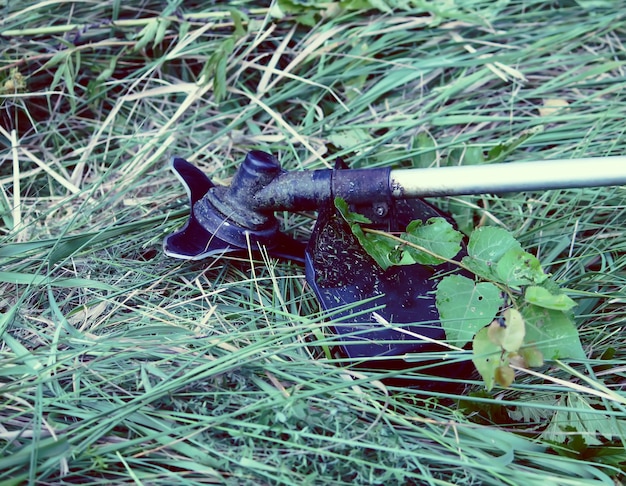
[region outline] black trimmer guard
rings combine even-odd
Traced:
[[[418,264],[392,267],[384,271],[364,250],[334,205],[329,204],[320,210],[317,222],[305,253],[306,279],[313,289],[323,309],[332,317],[333,329],[339,338],[341,354],[351,362],[370,368],[397,369],[422,366],[425,374],[441,377],[441,381],[426,381],[419,384],[420,388],[453,389],[457,385],[448,383],[445,378],[467,378],[473,369],[470,361],[463,358],[455,362],[419,358],[430,353],[446,353],[450,359],[451,350],[443,344],[445,336],[435,304],[435,289],[441,276],[459,271],[458,267],[448,263],[430,267]],[[434,217],[443,217],[454,224],[448,216],[427,202],[417,199],[402,199],[350,208],[372,220],[370,227],[390,232],[402,232],[412,220],[419,219],[425,221]]]

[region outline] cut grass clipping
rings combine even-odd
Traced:
[[[431,201],[452,215],[464,235],[495,230],[520,244],[506,259],[532,254],[551,281],[513,284],[510,261],[494,274],[469,283],[511,290],[523,319],[511,310],[495,325],[448,337],[449,354],[406,357],[413,367],[402,371],[359,371],[332,354],[338,343],[305,280],[302,267],[257,256],[180,263],[161,254],[162,238],[182,225],[188,210],[179,184],[167,169],[170,155],[182,156],[225,185],[249,149],[273,152],[289,170],[327,168],[338,155],[355,167],[423,167],[626,154],[625,19],[620,2],[506,0],[495,2],[342,1],[210,2],[187,4],[178,0],[129,6],[119,2],[8,2],[0,19],[0,383],[0,479],[1,483],[228,484],[507,484],[542,485],[621,484],[626,463],[626,349],[623,333],[626,317],[626,191],[619,187],[444,198]],[[473,358],[453,346],[478,337],[499,356],[520,355],[494,370],[490,391],[482,379],[464,380],[463,393],[446,395],[405,386],[431,377],[425,371],[437,361]],[[557,314],[574,338],[567,354],[549,355],[541,346],[553,346],[552,334],[530,339],[530,325]],[[283,229],[303,241],[310,235],[313,215],[283,214]],[[480,276],[480,251],[463,264]],[[535,346],[542,357],[523,354]]]

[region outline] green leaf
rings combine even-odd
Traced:
[[[514,381],[515,377],[515,373],[513,369],[507,364],[506,365],[502,365],[496,368],[494,377],[496,383],[500,386],[505,387],[509,387]]]
[[[376,9],[385,13],[393,13],[393,8],[391,7],[407,9],[411,2],[407,0],[340,0],[338,5],[347,10],[363,10]]]
[[[412,151],[417,151],[420,153],[411,157],[412,165],[418,168],[427,168],[432,166],[437,159],[436,146],[434,139],[426,132],[422,132],[412,139],[411,146]]]
[[[525,343],[536,347],[546,359],[562,359],[566,358],[585,359],[586,355],[582,347],[576,327],[570,318],[562,311],[543,308],[532,304],[524,307],[521,312],[526,324],[526,332]]]
[[[488,334],[493,343],[501,347],[508,352],[517,352],[524,342],[525,330],[525,326],[523,318],[520,312],[512,308],[506,310],[503,315],[506,324],[502,325],[497,321],[493,321],[488,330]]]
[[[216,101],[222,100],[226,94],[227,90],[226,72],[227,70],[228,59],[225,55],[221,57],[217,58],[215,66],[214,76],[213,83],[213,93]]]
[[[334,145],[341,148],[350,150],[358,148],[366,145],[372,141],[372,136],[365,129],[355,128],[330,134],[327,138]]]
[[[520,350],[519,353],[525,361],[526,367],[530,368],[543,366],[544,362],[543,358],[543,354],[534,346],[525,347]]]
[[[477,332],[492,321],[496,315],[503,302],[499,289],[491,283],[487,282],[475,284],[472,280],[460,275],[452,275],[442,279],[436,289],[436,305],[440,315],[442,326],[448,339],[458,346],[463,346],[472,339]]]
[[[136,39],[138,39],[133,48],[135,52],[139,51],[143,49],[155,38],[159,25],[159,18],[153,18],[147,23],[141,31],[137,34]]]
[[[167,32],[167,30],[171,22],[171,21],[165,18],[158,17],[157,22],[157,28],[154,36],[153,43],[153,48],[157,48],[163,41]]]
[[[234,36],[241,37],[246,35],[247,31],[244,27],[244,22],[249,22],[249,16],[241,10],[239,10],[234,7],[229,7],[228,10],[230,14],[233,21],[234,27]]]
[[[492,342],[488,335],[488,329],[483,327],[476,335],[473,340],[473,354],[472,361],[483,379],[487,390],[491,390],[495,383],[495,377],[496,371],[502,364],[502,351],[500,347]]]
[[[343,218],[350,226],[352,232],[366,252],[370,255],[383,270],[387,270],[390,266],[398,264],[400,259],[397,248],[398,244],[395,240],[377,234],[365,233],[358,223],[366,224],[372,222],[366,217],[357,213],[351,212],[346,201],[339,197],[336,197],[334,202],[340,214]]]
[[[570,310],[578,304],[565,294],[554,294],[544,287],[536,286],[530,286],[526,288],[524,297],[525,301],[533,305],[549,309],[564,311]]]
[[[398,253],[396,249],[397,244],[394,240],[378,235],[364,232],[358,224],[352,224],[351,229],[361,245],[365,250],[376,262],[384,271],[394,265],[398,264],[399,258],[393,258]]]
[[[505,253],[496,265],[496,274],[499,281],[513,287],[543,282],[548,276],[543,272],[539,260],[533,255],[519,248],[513,248]]]
[[[318,12],[313,10],[309,10],[300,15],[296,16],[296,22],[305,26],[310,27],[314,27],[318,20]]]
[[[480,165],[485,163],[483,151],[481,148],[474,146],[464,146],[462,147],[457,147],[451,150],[446,162],[446,166],[467,165]]]
[[[481,147],[475,146],[465,146],[465,152],[464,156],[462,160],[463,165],[480,165],[485,163],[484,153]]]
[[[531,138],[535,135],[543,131],[543,125],[539,125],[528,130],[524,130],[517,135],[504,142],[501,143],[492,148],[488,153],[487,160],[489,163],[498,162],[502,160],[519,146],[527,140]]]
[[[506,230],[499,228],[486,226],[477,229],[471,234],[468,245],[468,256],[463,258],[462,262],[474,273],[483,278],[490,280],[497,278],[495,271],[495,267],[502,257],[510,250],[521,250],[521,246],[513,236]]]
[[[109,60],[108,66],[102,70],[96,79],[96,83],[102,83],[109,80],[115,71],[119,57],[120,56],[112,56]],[[105,65],[104,61],[102,64]]]
[[[447,259],[451,259],[458,254],[461,249],[460,243],[463,237],[461,233],[455,230],[450,223],[443,218],[438,217],[429,219],[424,225],[420,220],[413,221],[406,227],[406,232],[401,235],[401,238],[420,246],[430,251]],[[426,265],[435,265],[445,262],[443,260],[409,246],[404,248],[405,253],[410,259],[410,263],[418,263]]]
[[[358,213],[351,212],[347,203],[344,199],[340,197],[336,197],[334,201],[335,206],[339,211],[344,220],[350,224],[355,223],[362,223],[367,224],[372,222],[365,216]]]
[[[446,210],[451,214],[459,230],[465,234],[470,235],[474,229],[474,218],[478,211],[476,206],[471,197],[467,196],[459,196],[447,199],[447,206]]]

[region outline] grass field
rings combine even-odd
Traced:
[[[519,372],[512,387],[486,392],[480,379],[469,380],[458,395],[421,391],[382,380],[390,375],[339,364],[328,352],[335,340],[299,265],[267,258],[181,261],[163,255],[162,238],[183,225],[188,211],[185,191],[169,170],[168,159],[175,154],[196,164],[216,181],[226,184],[249,149],[271,151],[290,170],[325,168],[339,155],[353,167],[408,167],[626,155],[626,11],[613,0],[451,0],[436,2],[405,0],[234,2],[143,1],[130,6],[116,0],[99,2],[3,2],[0,12],[0,484],[317,484],[539,485],[624,484],[626,463],[626,190],[621,186],[433,200],[456,218],[463,231],[487,224],[509,229],[577,303],[575,319],[587,360],[550,362],[530,373]],[[310,235],[314,214],[283,214],[284,231],[304,241]],[[417,369],[401,372],[406,379],[423,377]]]

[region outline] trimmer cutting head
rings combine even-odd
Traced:
[[[189,219],[182,229],[165,238],[164,252],[171,257],[193,260],[219,256],[225,253],[246,253],[264,248],[272,256],[304,262],[307,282],[314,291],[323,309],[333,316],[333,328],[339,339],[341,355],[351,362],[378,368],[404,368],[410,366],[402,358],[405,354],[447,351],[436,341],[443,341],[445,337],[434,302],[434,291],[439,274],[457,270],[448,264],[431,267],[416,264],[383,271],[362,248],[336,209],[332,197],[324,194],[319,203],[319,216],[308,244],[294,239],[281,232],[273,211],[259,208],[255,196],[284,172],[273,157],[262,152],[254,151],[248,155],[228,188],[217,186],[201,171],[182,158],[172,158],[172,169],[187,189],[191,208]],[[352,210],[365,215],[372,221],[372,227],[389,231],[402,231],[411,220],[445,216],[442,212],[422,200],[394,199],[382,193],[376,201],[352,205]],[[449,365],[433,368],[438,375],[459,377],[468,371],[467,366]],[[334,171],[328,171],[331,176],[339,171],[346,177],[351,171],[339,160]],[[305,199],[302,209],[311,209],[311,200]]]
[[[272,211],[258,211],[249,203],[259,186],[258,179],[268,174],[277,175],[282,169],[271,155],[255,151],[247,156],[230,187],[217,186],[200,170],[182,158],[174,157],[171,162],[173,172],[186,188],[191,208],[189,219],[182,229],[166,237],[164,241],[164,252],[170,257],[192,260],[198,260],[210,257],[216,257],[225,253],[247,253],[249,247],[255,252],[264,246],[272,256],[303,262],[305,244],[294,239],[279,231],[279,224]]]

